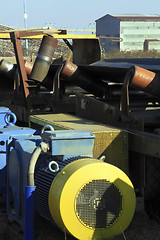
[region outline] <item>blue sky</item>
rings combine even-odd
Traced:
[[[52,27],[71,28],[87,28],[90,23],[94,23],[96,19],[100,18],[106,14],[160,14],[160,0],[154,0],[150,1],[144,0],[133,0],[135,1],[127,0],[78,0],[80,1],[72,0],[26,0],[26,9],[28,17],[27,22],[28,27],[41,27],[47,24],[54,26]],[[1,0],[0,11],[0,24],[11,26],[18,28],[24,28],[24,0]]]

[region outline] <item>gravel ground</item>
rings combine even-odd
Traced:
[[[0,58],[7,57],[11,57],[15,56],[13,45],[13,43],[9,40],[1,40],[0,38]],[[70,51],[66,44],[62,41],[59,41],[56,49],[54,53],[54,58],[59,58],[63,56],[64,59],[67,59],[69,55]],[[28,40],[28,47],[29,45],[28,51],[29,57],[33,58],[37,55],[41,42],[41,40],[39,39],[37,40]],[[23,40],[21,40],[22,49],[24,57],[25,57],[26,50],[25,49],[25,41]]]

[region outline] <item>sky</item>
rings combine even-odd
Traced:
[[[83,29],[89,28],[90,25],[94,26],[96,20],[103,16],[107,14],[144,14],[148,15],[152,14],[156,14],[160,15],[160,0],[154,0],[150,1],[144,0],[87,0],[55,0],[1,0],[0,9],[0,24],[17,28],[24,28],[24,2],[26,3],[27,23],[27,28],[36,27],[51,26],[51,27],[67,29]]]

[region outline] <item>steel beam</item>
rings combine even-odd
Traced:
[[[18,67],[21,81],[24,92],[25,100],[26,100],[26,104],[29,109],[31,108],[31,104],[29,98],[29,86],[27,82],[28,80],[26,71],[25,66],[25,61],[24,63],[22,48],[20,40],[21,35],[20,32],[11,32],[10,34],[11,40],[14,46],[15,54]]]
[[[144,132],[136,131],[130,131],[130,130],[128,131],[129,135],[129,149],[132,151],[146,155],[148,155],[156,158],[160,158],[160,147],[159,149],[160,143],[160,136],[156,134]]]

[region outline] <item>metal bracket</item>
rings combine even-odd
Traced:
[[[22,48],[20,40],[21,34],[20,32],[16,31],[10,33],[11,41],[13,42],[15,53],[17,63],[19,71],[21,83],[22,83],[24,92],[24,95],[28,109],[31,109],[31,103],[29,97],[29,90],[28,88],[29,86],[27,82],[28,81],[27,74],[25,68],[25,64],[24,62]]]
[[[54,92],[53,97],[52,107],[54,108],[53,103],[53,101],[56,106],[60,99],[60,77],[61,71],[64,65],[65,64],[61,64],[57,70],[55,76],[54,75],[53,86],[53,94]]]
[[[120,106],[120,111],[122,112],[122,116],[126,117],[128,120],[129,114],[129,89],[128,91],[130,76],[130,71],[128,75],[128,72],[125,77],[122,89],[121,97]]]

